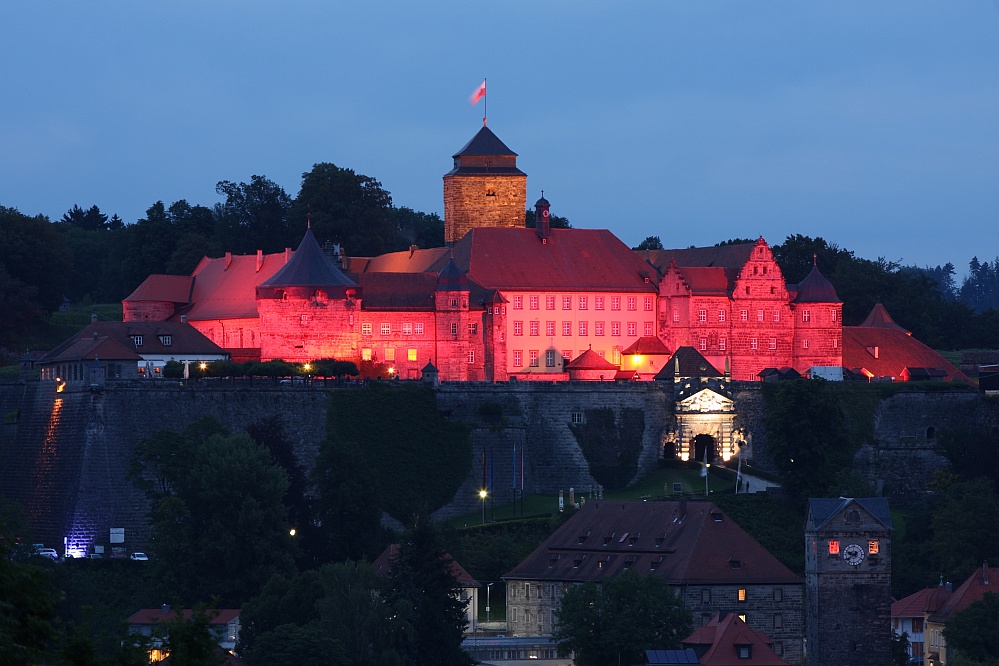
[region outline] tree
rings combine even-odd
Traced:
[[[999,550],[999,534],[990,529],[982,529],[982,525],[999,525],[999,500],[990,481],[984,478],[977,478],[972,480],[956,482],[935,494],[932,500],[930,521],[933,532],[933,537],[930,547],[931,556],[937,568],[947,579],[962,580],[984,561],[995,557]],[[962,544],[958,548],[953,544]]]
[[[999,659],[996,655],[996,646],[999,642],[999,595],[991,592],[985,592],[982,599],[971,604],[952,618],[945,626],[944,633],[948,647],[953,649],[957,653],[984,666],[999,666]]]
[[[907,631],[900,634],[892,630],[891,641],[891,666],[907,666],[909,662],[909,641]]]
[[[319,163],[309,172],[303,174],[301,189],[289,212],[293,230],[304,230],[306,219],[311,216],[311,226],[316,239],[321,243],[327,240],[343,245],[347,253],[354,256],[373,256],[395,249],[401,249],[397,227],[392,212],[392,198],[377,180],[331,163]]]
[[[108,217],[95,205],[85,211],[75,204],[61,219],[63,223],[76,226],[84,230],[91,231],[109,230]]]
[[[9,544],[13,542],[12,534],[0,521],[0,663],[13,666],[26,666],[44,662],[44,657],[48,652],[48,643],[54,637],[53,624],[59,594],[52,584],[49,571],[33,565],[15,562],[10,559]]]
[[[374,558],[384,544],[381,535],[380,521],[382,513],[379,497],[377,476],[368,464],[358,446],[354,442],[338,443],[332,440],[323,442],[312,474],[317,494],[316,513],[319,526],[315,533],[316,551],[324,561],[340,561],[348,559]]]
[[[215,210],[221,229],[220,236],[224,246],[231,251],[248,253],[259,249],[265,252],[276,252],[291,245],[291,239],[300,237],[304,227],[304,217],[294,224],[290,224],[289,210],[292,204],[291,198],[280,186],[263,176],[253,175],[249,183],[236,183],[221,180],[216,186],[217,193],[226,197],[225,202],[217,205]]]
[[[677,649],[682,639],[691,632],[691,613],[683,608],[682,601],[663,578],[650,575],[642,577],[633,571],[628,571],[615,579],[606,581],[600,586],[590,581],[565,593],[556,612],[557,626],[551,637],[557,642],[560,657],[575,652],[575,663],[581,666],[597,666],[605,664],[631,664],[641,662],[645,649]]]
[[[637,246],[631,249],[638,251],[647,250],[661,250],[665,249],[659,236],[648,236]]]
[[[387,603],[411,609],[410,623],[413,639],[407,646],[408,663],[420,666],[464,666],[472,664],[471,657],[460,648],[466,624],[465,603],[460,600],[460,586],[452,571],[450,557],[445,551],[439,534],[431,522],[417,516],[411,528],[404,534],[396,557],[392,563],[389,588],[386,593]]]
[[[440,247],[444,245],[444,222],[436,213],[429,214],[416,211],[407,207],[392,208],[390,213],[400,237],[400,241],[410,245],[416,245],[421,248]]]

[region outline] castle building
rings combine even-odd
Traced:
[[[152,275],[122,302],[125,321],[177,321],[182,316],[236,361],[282,359],[295,362],[331,357],[367,364],[371,373],[416,379],[429,362],[439,370],[441,381],[569,380],[652,379],[675,350],[689,345],[733,381],[757,381],[764,369],[784,369],[786,375],[842,377],[844,335],[855,348],[857,339],[842,327],[842,302],[816,264],[802,283],[787,283],[766,241],[702,248],[634,252],[608,230],[550,228],[550,202],[542,196],[535,204],[536,228],[525,228],[526,176],[516,165],[516,155],[485,125],[454,157],[454,168],[444,175],[445,247],[394,252],[370,258],[341,256],[336,262],[326,256],[308,229],[296,251],[203,259],[190,276]],[[922,357],[898,379],[926,378],[932,362]],[[613,367],[597,368],[592,360],[569,366],[589,351]]]

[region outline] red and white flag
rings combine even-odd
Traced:
[[[486,83],[487,82],[483,81],[470,96],[469,100],[471,105],[475,105],[481,99],[486,96]]]

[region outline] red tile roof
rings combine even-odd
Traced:
[[[392,563],[398,556],[400,544],[391,544],[373,561],[372,566],[377,574],[388,577],[391,571]],[[475,579],[459,564],[447,553],[443,554],[448,558],[450,571],[458,583],[462,587],[481,587],[481,584]]]
[[[437,276],[432,273],[407,274],[403,273],[363,273],[357,276],[358,281],[363,290],[362,306],[364,310],[392,311],[433,311],[435,307],[434,293],[437,287]]]
[[[451,253],[450,248],[443,248],[417,249],[388,253],[362,261],[357,259],[358,267],[354,267],[355,260],[351,259],[351,269],[357,272],[386,273],[420,273],[429,272],[438,273],[446,265]]]
[[[953,592],[936,613],[930,615],[929,620],[938,623],[946,623],[956,614],[966,609],[969,605],[982,599],[986,592],[991,592],[999,595],[999,568],[984,565],[979,568]]]
[[[613,578],[629,568],[639,573],[661,576],[673,584],[800,584],[801,580],[712,503],[704,501],[634,502],[595,500],[587,503],[516,567],[503,577],[507,579],[582,582]]]
[[[891,618],[915,617],[922,618],[925,612],[935,613],[951,595],[952,593],[942,586],[926,588],[895,602],[891,606]]]
[[[190,302],[195,278],[191,276],[185,276],[154,274],[146,278],[129,296],[124,299],[125,302],[141,301],[168,302],[179,304],[186,304]]]
[[[644,336],[639,338],[630,346],[621,352],[622,355],[664,355],[669,356],[670,352],[663,342],[657,336]]]
[[[859,327],[849,327],[843,326],[842,362],[844,367],[854,372],[859,372],[865,369],[875,378],[892,377],[900,382],[905,368],[918,368],[939,369],[944,371],[942,379],[949,381],[969,381],[966,375],[956,368],[940,355],[899,328]]]
[[[734,280],[731,281],[726,269],[721,267],[697,267],[691,266],[685,267],[677,267],[685,283],[694,294],[726,296],[730,294]]]
[[[564,366],[566,370],[617,370],[619,367],[605,359],[591,349],[588,349]]]
[[[546,244],[542,242],[534,229],[520,228],[475,228],[468,232],[453,248],[455,262],[474,281],[486,288],[533,291],[611,291],[656,293],[657,272],[607,230],[569,229],[552,229]]]
[[[133,322],[96,322],[90,324],[77,334],[61,344],[44,356],[41,362],[76,359],[92,360],[96,357],[105,360],[140,360],[145,357],[152,356],[200,354],[225,356],[226,352],[189,324],[176,322],[154,322],[137,321]],[[137,335],[142,336],[142,346],[136,347],[132,338]],[[160,336],[170,336],[172,343],[168,346],[163,344]]]
[[[878,301],[864,321],[858,326],[866,328],[880,328],[898,330],[910,335],[911,333],[895,322],[882,304]]]
[[[715,615],[708,624],[697,629],[680,643],[685,647],[707,647],[699,656],[699,663],[703,666],[736,666],[747,665],[770,666],[786,666],[788,663],[775,654],[771,648],[772,641],[765,633],[753,630],[735,614],[729,613],[723,616]],[[748,659],[739,657],[738,646],[749,646],[751,655]]]
[[[184,311],[191,319],[200,321],[214,319],[257,318],[256,287],[273,276],[286,263],[289,253],[263,254],[261,267],[257,269],[258,256],[254,255],[232,255],[228,257],[202,260],[193,276],[195,281],[191,308]]]

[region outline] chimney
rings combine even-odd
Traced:
[[[284,252],[285,256],[285,264],[289,262],[293,252],[292,248],[288,247],[286,247]]]
[[[231,252],[227,252],[225,253],[224,262],[224,270],[228,269],[232,261],[232,254]]]
[[[181,322],[182,324],[186,324],[187,322],[187,316],[186,314],[182,314],[181,317]]]
[[[96,324],[97,322],[97,314],[95,313],[90,314],[91,324]]]
[[[256,265],[256,272],[259,272],[262,267],[264,262],[263,251],[261,250],[257,250]]]
[[[987,561],[983,563],[982,572],[983,570],[983,585],[989,585],[989,569]]]

